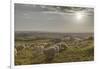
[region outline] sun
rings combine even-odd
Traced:
[[[78,13],[80,12],[76,13],[76,18],[77,20],[81,20],[83,17],[82,13]]]

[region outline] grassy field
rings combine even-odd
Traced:
[[[33,47],[37,45],[40,45],[41,47],[41,43],[43,45],[43,43],[48,43],[44,45],[45,49],[46,48],[50,46],[54,46],[52,45],[56,43],[54,42],[57,42],[57,39],[50,38],[46,39],[48,38],[44,39],[39,38],[37,39],[32,39],[28,40],[22,39],[16,39],[15,42],[15,49],[17,49],[17,56],[15,53],[15,65],[25,65],[36,64],[40,64],[53,63],[57,63],[70,62],[74,62],[89,61],[93,61],[94,59],[94,46],[93,37],[89,37],[89,38],[86,39],[86,38],[79,41],[77,41],[73,39],[72,40],[66,39],[62,40],[62,42],[66,42],[64,43],[68,44],[68,48],[66,48],[58,53],[60,54],[56,56],[51,60],[53,61],[49,62],[48,62],[45,60],[46,58],[45,54],[41,54],[33,52],[34,51]],[[21,47],[21,44],[23,46],[22,44],[26,44],[24,43],[31,44],[35,44],[33,45],[25,48]],[[59,38],[58,40],[60,40]],[[20,46],[18,46],[19,44]]]

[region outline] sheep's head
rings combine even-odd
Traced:
[[[65,44],[61,44],[60,52],[61,51],[63,51],[67,49],[67,46]]]

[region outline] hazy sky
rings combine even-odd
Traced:
[[[93,10],[95,9],[91,8],[87,8],[73,7],[69,7],[51,6],[37,5],[21,4],[15,4],[15,31],[40,31],[47,32],[45,31],[50,32],[93,32],[94,22],[94,12]]]

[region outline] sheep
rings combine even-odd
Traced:
[[[14,53],[16,57],[17,55],[17,50],[18,49],[14,48]]]
[[[53,45],[48,47],[44,47],[44,45],[40,45],[42,44],[35,46],[34,45],[33,52],[34,53],[35,53],[40,56],[40,55],[44,55],[45,57],[45,61],[51,63],[49,62],[53,62],[51,61],[55,58],[54,57],[58,56],[61,51],[62,50],[66,49],[68,45],[66,43],[62,42],[58,43],[57,43]]]
[[[53,46],[55,47],[51,47],[45,48],[43,52],[46,58],[45,57],[45,61],[50,63],[51,61],[52,63],[53,58],[59,53],[59,49],[58,46]]]
[[[37,53],[39,55],[43,54],[44,46],[40,45],[42,46],[34,46],[33,49],[33,53]]]
[[[43,54],[44,46],[40,45],[42,46],[38,46],[38,52],[41,54]]]
[[[59,53],[60,47],[56,45],[53,45],[52,47],[48,47],[52,49],[53,48],[55,51],[55,55],[58,55]]]
[[[23,44],[24,48],[29,48],[30,45],[28,44],[24,44],[24,46]]]
[[[16,46],[16,48],[15,46],[16,50],[20,51],[24,49],[24,47],[22,46]]]
[[[67,48],[69,48],[68,44],[65,43],[65,42],[61,42],[56,44],[59,48],[59,52],[65,50]]]
[[[53,62],[51,61],[55,58],[54,57],[58,56],[61,51],[66,49],[67,47],[68,49],[68,45],[64,42],[59,42],[61,43],[57,43],[49,47],[45,48],[43,48],[43,51],[42,49],[44,56],[45,54],[46,59],[45,57],[45,61],[51,63],[49,62]]]

